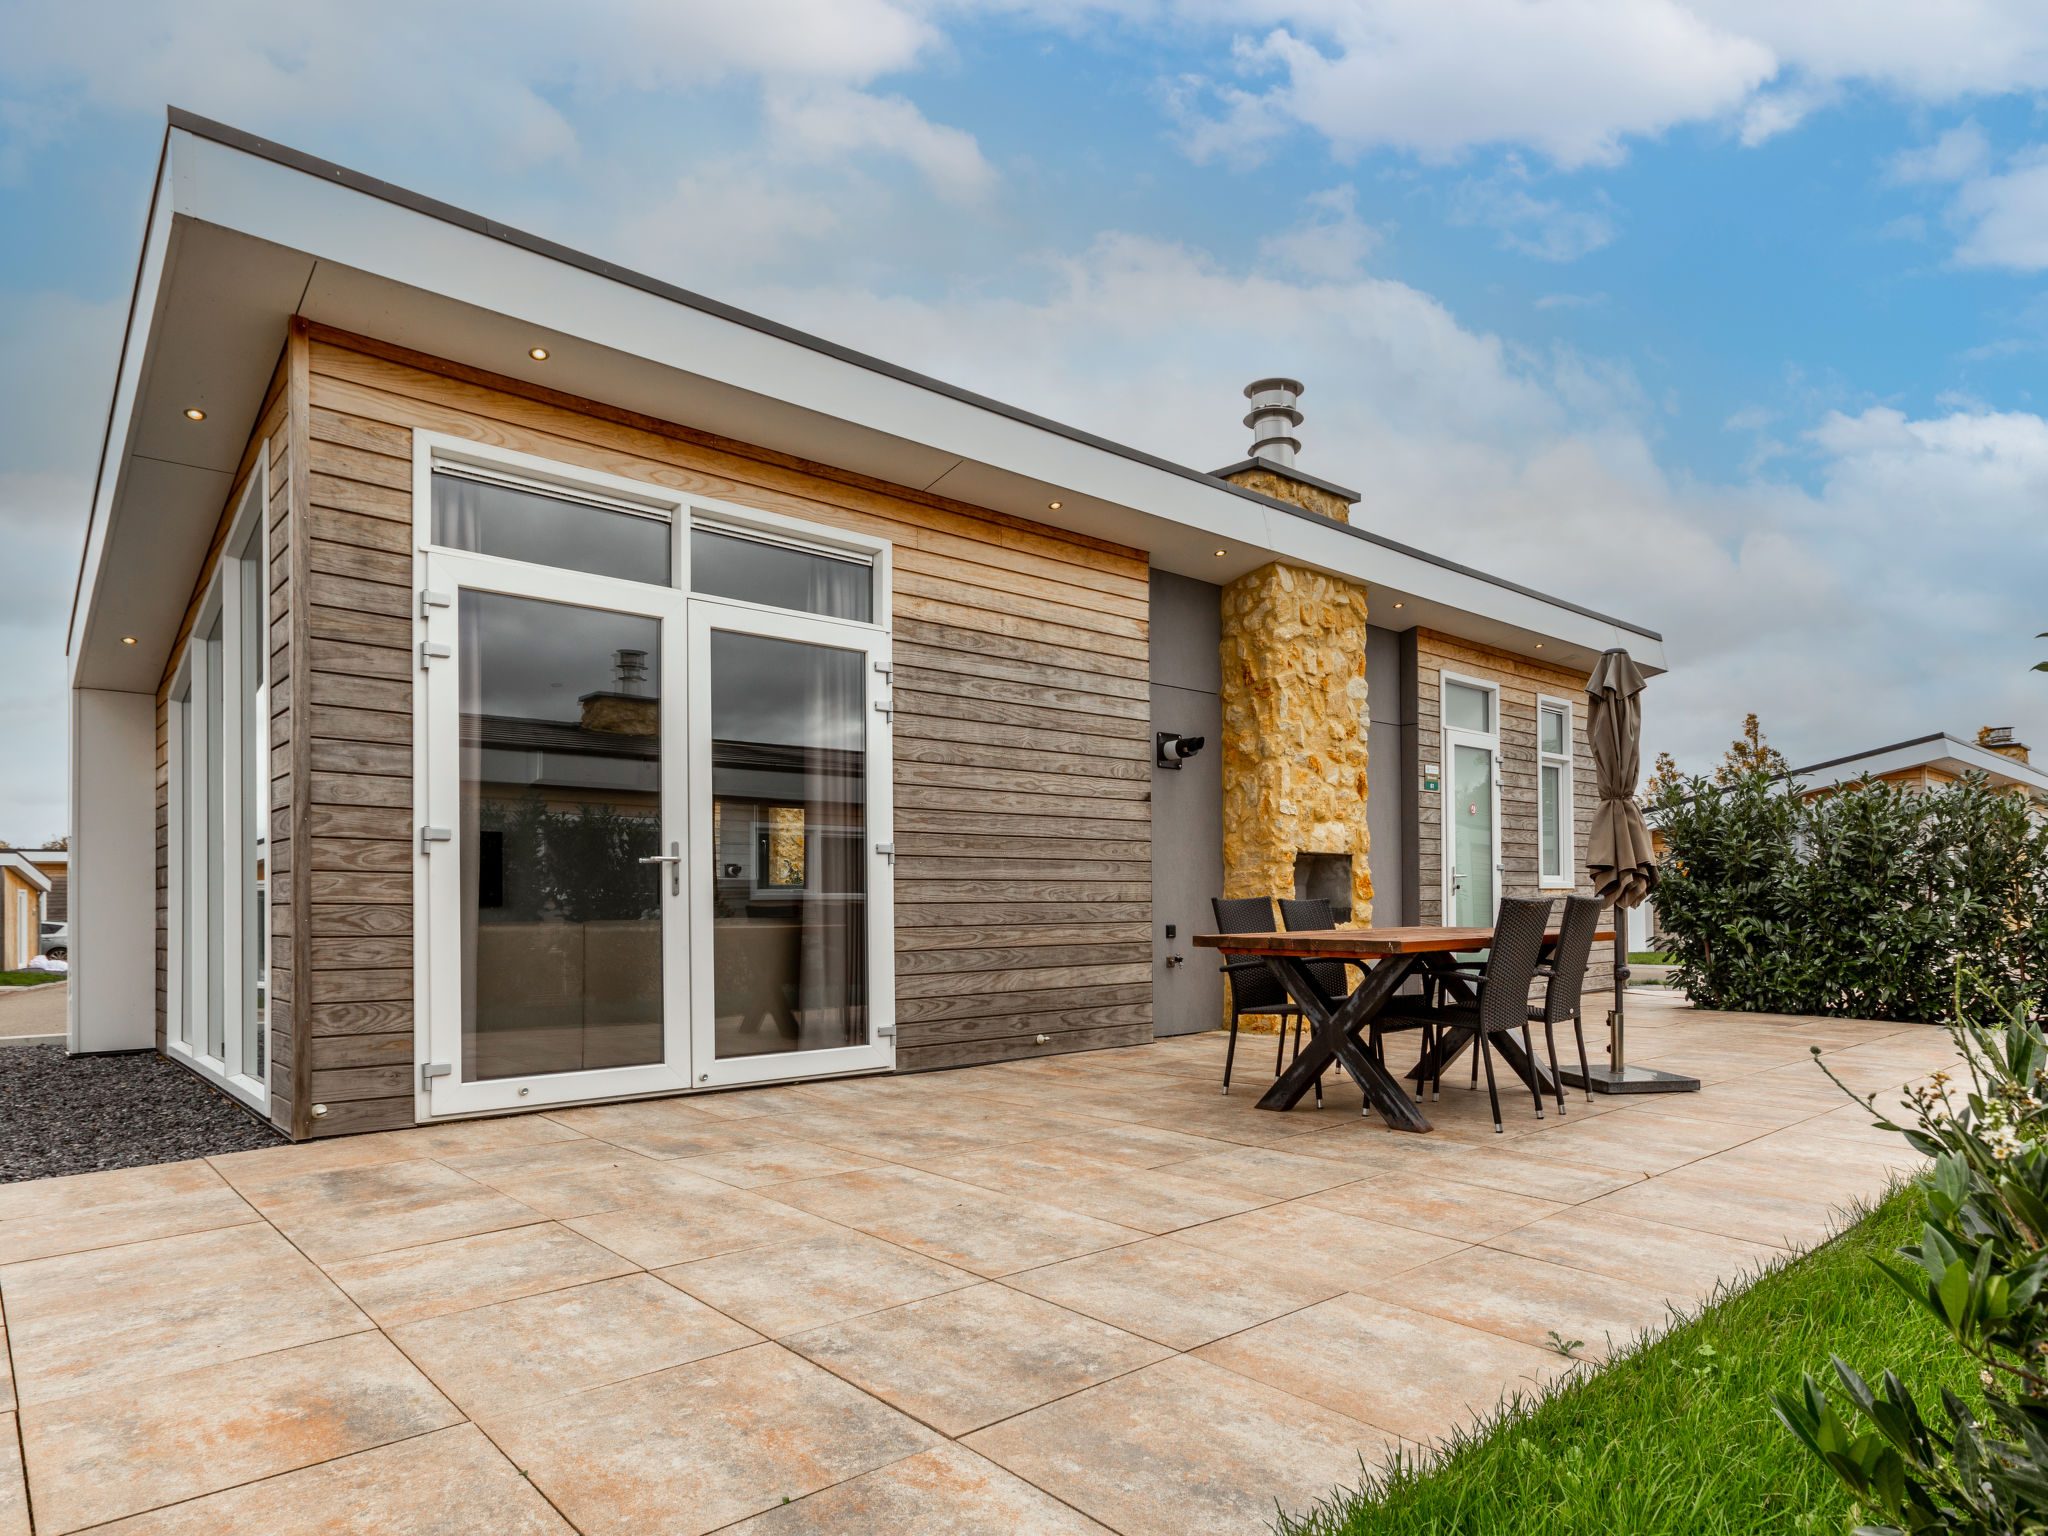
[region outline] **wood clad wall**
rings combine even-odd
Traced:
[[[307,524],[310,927],[306,994],[311,1094],[329,1108],[313,1135],[412,1121],[410,433],[423,428],[888,539],[893,545],[898,1067],[911,1070],[1144,1041],[1151,1037],[1148,572],[1143,554],[318,328],[309,347]]]
[[[279,637],[289,605],[288,359],[281,359],[221,510],[216,529],[191,592],[156,695],[156,995],[155,1036],[159,1052],[167,1049],[169,888],[169,752],[168,707],[172,683],[190,641],[201,603],[221,558],[240,499],[266,445],[270,448],[270,593],[272,634],[271,681],[274,711],[291,692],[289,652],[279,650]],[[278,874],[282,827],[289,827],[290,782],[277,782],[276,717],[272,723],[273,750],[271,885],[273,943],[281,953],[273,956],[269,1052],[272,1064],[271,1118],[278,1126],[290,1127],[291,1103],[288,1091],[280,1098],[279,1060],[291,1060],[289,966],[279,966],[289,936],[288,878]]]
[[[1542,663],[1424,629],[1417,630],[1417,739],[1419,763],[1440,765],[1444,790],[1433,793],[1418,790],[1420,921],[1427,925],[1442,922],[1444,855],[1442,843],[1444,793],[1449,791],[1451,763],[1444,756],[1440,707],[1440,673],[1445,670],[1499,685],[1501,843],[1503,870],[1502,895],[1534,897],[1549,894],[1538,889],[1538,802],[1537,699],[1539,694],[1571,705],[1573,733],[1573,867],[1577,895],[1593,894],[1583,864],[1598,789],[1588,740],[1584,673]],[[1588,991],[1612,985],[1612,958],[1609,946],[1596,945],[1586,984]],[[1588,1006],[1589,1019],[1599,1012]]]

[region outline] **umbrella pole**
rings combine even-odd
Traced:
[[[1617,903],[1614,908],[1614,963],[1613,967],[1614,1005],[1611,1017],[1610,1056],[1612,1072],[1618,1077],[1625,1072],[1625,990],[1628,977],[1627,912]]]

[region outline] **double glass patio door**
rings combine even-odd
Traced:
[[[423,890],[421,1089],[430,1116],[573,1102],[890,1066],[887,829],[886,633],[869,627],[612,576],[437,549],[424,557],[420,884]]]

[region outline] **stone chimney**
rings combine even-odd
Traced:
[[[2029,764],[2029,747],[2014,740],[2012,726],[1986,726],[1979,729],[1977,737],[1977,744],[1991,751],[2025,764]]]
[[[1254,432],[1250,458],[1214,472],[1217,476],[1249,489],[1341,522],[1349,522],[1350,507],[1360,499],[1359,493],[1300,471],[1294,462],[1302,447],[1298,431],[1304,419],[1298,402],[1306,387],[1295,379],[1275,376],[1254,381],[1242,391],[1252,407],[1242,422]]]
[[[1366,817],[1368,720],[1365,667],[1368,609],[1365,587],[1317,572],[1272,561],[1224,585],[1221,596],[1222,752],[1225,890],[1229,896],[1327,896],[1342,920],[1361,925],[1372,920],[1372,886]],[[1256,381],[1243,390],[1251,408],[1243,423],[1253,431],[1252,457],[1215,473],[1235,485],[1344,523],[1359,494],[1298,469],[1301,382],[1274,376]]]

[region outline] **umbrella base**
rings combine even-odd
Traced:
[[[1600,1066],[1583,1075],[1574,1070],[1561,1070],[1559,1075],[1567,1086],[1605,1094],[1631,1094],[1699,1092],[1702,1086],[1699,1079],[1640,1066],[1627,1066],[1618,1071],[1608,1066]]]

